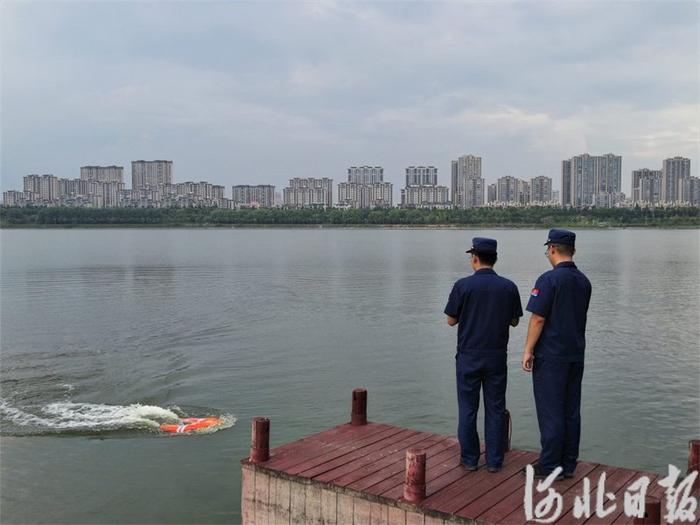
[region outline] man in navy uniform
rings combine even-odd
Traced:
[[[531,314],[522,362],[522,369],[533,374],[533,387],[541,439],[541,450],[538,462],[533,465],[536,479],[545,477],[558,467],[563,467],[557,479],[574,476],[578,458],[581,426],[580,419],[581,386],[584,367],[585,333],[587,313],[591,295],[591,283],[573,262],[576,235],[569,230],[551,229],[546,244],[546,256],[554,269],[544,273],[537,279],[526,308]]]
[[[489,238],[474,237],[470,251],[473,275],[460,279],[455,283],[444,311],[449,326],[458,325],[458,341],[456,359],[456,371],[459,414],[458,435],[461,451],[461,462],[470,470],[477,470],[480,453],[480,445],[476,422],[482,386],[484,391],[486,463],[489,472],[499,472],[503,463],[505,439],[505,398],[507,378],[507,345],[509,337],[509,326],[516,326],[523,314],[518,289],[512,281],[497,275],[493,268],[497,258],[497,241]]]

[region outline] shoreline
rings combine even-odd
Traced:
[[[471,230],[478,229],[511,230],[521,229],[525,230],[548,229],[552,227],[562,227],[580,230],[613,230],[636,229],[669,230],[700,230],[700,224],[696,225],[633,224],[619,225],[602,224],[598,225],[585,225],[565,223],[536,224],[532,223],[522,224],[485,224],[481,223],[477,224],[284,224],[274,223],[268,224],[250,223],[246,224],[188,223],[181,224],[30,224],[0,225],[0,230],[6,230],[89,229],[190,229],[194,230],[201,229],[299,229],[303,230],[318,229],[361,229],[414,230]]]

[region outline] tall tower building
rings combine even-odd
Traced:
[[[338,183],[338,205],[342,207],[357,208],[389,208],[393,206],[393,183],[383,182],[383,167],[362,166],[358,167],[348,167],[348,182]]]
[[[332,205],[332,190],[333,180],[328,178],[294,178],[289,180],[289,186],[283,189],[283,198],[284,206],[292,208],[330,208]]]
[[[159,185],[172,184],[173,180],[173,162],[166,160],[159,160],[149,161],[139,160],[137,161],[132,161],[132,189],[136,190],[138,189],[153,188]]]
[[[454,207],[462,209],[483,206],[485,185],[482,175],[482,161],[481,157],[470,155],[465,155],[452,162],[452,202]]]
[[[632,171],[632,189],[631,196],[634,203],[657,205],[661,202],[661,190],[662,170],[652,170],[645,168]]]
[[[110,183],[123,183],[123,167],[119,166],[84,166],[80,168],[80,178],[83,180],[89,180]]]
[[[411,208],[425,208],[429,209],[438,208],[447,208],[450,206],[449,197],[449,191],[447,186],[437,186],[437,168],[433,166],[408,166],[405,171],[406,186],[401,191],[401,206]]]
[[[619,195],[621,191],[621,157],[610,153],[600,156],[594,156],[584,153],[562,162],[562,206],[570,205],[575,207],[592,206],[599,202],[614,202],[613,196]]]
[[[539,205],[552,203],[552,180],[550,177],[542,176],[537,176],[531,179],[530,188],[530,198],[531,204],[537,204]]]
[[[253,207],[268,208],[274,206],[274,199],[275,185],[234,185],[232,188],[232,200],[234,207]]]
[[[663,161],[662,167],[661,190],[661,202],[668,204],[673,204],[687,202],[688,189],[690,174],[690,158],[678,157],[668,158]]]

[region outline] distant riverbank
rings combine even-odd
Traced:
[[[479,208],[463,210],[428,210],[406,209],[345,210],[341,209],[316,210],[258,209],[225,210],[213,208],[104,208],[100,209],[56,207],[52,208],[0,208],[0,228],[210,228],[214,227],[237,228],[277,227],[284,228],[425,228],[429,229],[480,228],[544,228],[555,226],[578,228],[626,228],[630,227],[673,228],[700,228],[700,210],[696,207],[658,208],[612,208],[570,209],[550,207],[510,208]]]

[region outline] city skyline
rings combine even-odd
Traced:
[[[131,161],[132,188],[126,188],[122,166],[80,166],[80,179],[59,178],[52,174],[30,174],[23,177],[23,190],[8,190],[3,193],[2,206],[47,205],[90,206],[102,207],[107,206],[212,206],[226,208],[253,206],[372,208],[394,208],[393,183],[384,179],[384,169],[380,166],[350,166],[347,170],[347,181],[338,183],[337,201],[333,196],[333,178],[292,178],[279,194],[273,184],[233,184],[231,198],[225,197],[225,186],[201,180],[178,182],[173,179],[173,160]],[[487,183],[482,176],[482,157],[470,154],[451,161],[451,188],[438,184],[438,169],[434,166],[409,166],[405,168],[405,186],[399,189],[401,198],[395,206],[426,208],[454,208],[461,209],[495,205],[589,207],[612,207],[632,204],[663,205],[700,205],[700,178],[692,176],[690,159],[678,156],[663,159],[661,170],[640,169],[632,171],[629,192],[625,193],[621,186],[622,174],[622,157],[611,153],[597,156],[584,153],[561,161],[561,192],[553,189],[553,178],[540,175],[527,179],[510,176],[499,177],[495,183]]]
[[[61,178],[76,178],[75,165],[127,165],[135,158],[173,158],[183,179],[205,180],[221,185],[267,183],[282,187],[290,177],[340,178],[347,166],[358,163],[383,166],[388,180],[399,181],[406,165],[434,164],[442,175],[450,173],[450,161],[463,153],[476,152],[485,159],[483,173],[487,185],[506,175],[527,179],[540,175],[551,177],[559,190],[560,160],[586,150],[597,155],[612,151],[623,157],[622,186],[628,193],[634,169],[657,169],[657,159],[680,155],[698,163],[697,3],[590,4],[348,4],[331,2],[281,5],[273,10],[264,4],[2,3],[2,154],[0,184],[2,191],[19,187],[24,174],[52,173]],[[399,184],[394,184],[393,199],[399,201]]]

